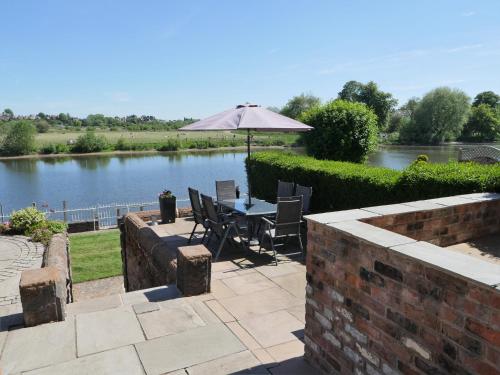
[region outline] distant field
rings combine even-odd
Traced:
[[[148,131],[129,132],[127,131],[101,131],[96,133],[105,136],[110,143],[115,143],[120,139],[124,139],[131,143],[151,144],[174,139],[182,140],[191,139],[203,140],[210,139],[223,139],[227,140],[238,139],[246,139],[246,134],[243,132],[192,132],[162,131],[158,132]],[[84,134],[84,132],[68,132],[62,131],[60,132],[53,132],[38,134],[36,140],[39,147],[49,144],[67,143],[68,141],[77,139],[79,135]],[[264,133],[252,133],[253,139],[262,141],[279,139],[288,144],[294,143],[298,139],[298,134],[284,133]]]

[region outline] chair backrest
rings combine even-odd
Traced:
[[[292,234],[300,234],[300,226],[302,214],[302,196],[298,196],[294,197],[280,197],[277,203],[276,224],[275,230],[276,236],[280,236]]]
[[[193,215],[195,222],[199,224],[203,224],[204,219],[203,210],[200,202],[200,198],[198,190],[188,187],[189,199],[190,199]]]
[[[294,195],[294,189],[295,185],[293,182],[289,182],[278,180],[277,198],[278,197],[289,197]]]
[[[216,190],[217,200],[220,201],[230,199],[236,199],[236,190],[235,181],[233,180],[227,180],[223,181],[216,181]]]
[[[210,227],[216,234],[220,236],[223,230],[221,225],[219,223],[219,217],[212,198],[213,197],[201,194],[201,198],[203,206],[206,212]]]
[[[303,200],[303,214],[308,214],[310,209],[310,202],[312,194],[312,187],[300,186],[302,185],[297,184],[296,189],[295,195],[300,196],[302,196]]]

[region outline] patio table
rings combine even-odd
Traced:
[[[232,199],[217,201],[219,205],[237,214],[246,217],[248,224],[248,234],[249,240],[248,245],[258,245],[258,240],[255,236],[259,234],[255,232],[256,223],[259,218],[263,216],[274,215],[277,211],[277,205],[252,197],[251,204],[248,204],[248,199],[244,198]]]

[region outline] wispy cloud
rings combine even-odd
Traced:
[[[463,17],[470,17],[476,15],[477,12],[475,11],[464,11],[466,12],[462,12],[461,15]]]
[[[479,43],[446,48],[422,49],[416,49],[405,51],[401,51],[390,54],[369,58],[337,63],[319,69],[316,73],[320,75],[331,75],[348,70],[361,69],[368,67],[373,68],[375,64],[382,64],[386,65],[391,64],[398,64],[431,56],[434,57],[445,54],[457,53],[472,50],[479,50],[483,51],[485,49],[483,44]]]
[[[319,75],[331,75],[343,71],[347,69],[353,69],[360,68],[366,66],[370,66],[377,63],[397,63],[425,56],[431,53],[431,50],[421,49],[413,49],[415,50],[403,51],[390,54],[378,56],[370,58],[347,62],[334,64],[333,66],[321,69],[318,72]]]
[[[444,52],[449,53],[453,53],[460,52],[473,49],[478,49],[483,47],[483,44],[474,44],[470,45],[466,45],[460,46],[453,48],[449,49],[445,49]]]

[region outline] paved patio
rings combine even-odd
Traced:
[[[305,265],[284,257],[278,266],[261,264],[265,257],[236,257],[212,265],[212,293],[196,297],[178,298],[177,289],[172,286],[113,295],[75,303],[68,305],[68,317],[66,321],[29,328],[0,332],[1,364],[5,374],[164,374],[313,374],[317,373],[303,359],[303,334],[305,318]]]
[[[0,236],[0,317],[3,311],[10,311],[16,308],[15,305],[20,303],[19,294],[19,283],[21,272],[26,269],[41,267],[44,248],[42,244],[31,242],[28,237],[20,236]]]

